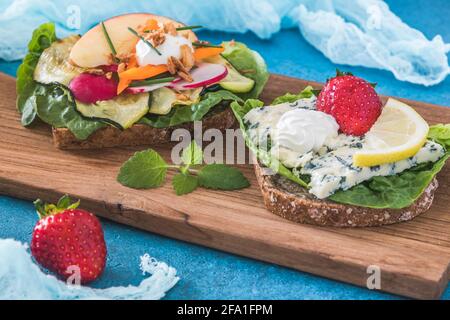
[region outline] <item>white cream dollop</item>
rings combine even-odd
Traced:
[[[137,61],[140,66],[151,65],[156,65],[167,64],[168,58],[172,56],[179,59],[181,58],[181,49],[180,49],[182,45],[188,45],[193,53],[193,48],[192,44],[189,40],[182,36],[173,36],[169,34],[165,34],[165,41],[160,45],[156,47],[161,54],[160,56],[156,51],[143,41],[139,40],[136,46],[136,53]]]
[[[298,155],[302,155],[312,151],[317,151],[323,146],[325,141],[330,138],[337,137],[339,126],[334,118],[330,115],[319,111],[303,109],[294,109],[283,114],[278,122],[273,139],[278,148],[284,148],[294,152]]]

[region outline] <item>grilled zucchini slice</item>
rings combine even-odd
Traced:
[[[47,84],[56,82],[67,86],[74,77],[85,71],[85,69],[72,65],[69,61],[70,52],[75,43],[79,40],[80,36],[78,35],[74,35],[54,42],[49,48],[45,49],[40,57],[34,72],[34,80],[40,83]]]
[[[76,101],[76,108],[85,117],[104,121],[114,125],[122,129],[127,129],[140,120],[143,116],[147,114],[149,110],[149,93],[142,93],[140,94],[122,94],[113,99],[105,101],[99,101],[94,104],[86,104]]]

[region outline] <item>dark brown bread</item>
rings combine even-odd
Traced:
[[[78,140],[67,128],[53,128],[53,140],[56,147],[62,149],[91,149],[112,147],[125,146],[152,145],[158,145],[170,142],[172,133],[176,128],[184,128],[190,131],[193,131],[193,123],[189,123],[178,126],[158,129],[145,125],[137,124],[126,130],[120,130],[112,126],[108,126],[99,130],[93,134],[86,140]],[[202,122],[203,131],[211,128],[215,128],[222,131],[235,125],[235,118],[230,108],[227,108],[222,111],[213,114],[204,118]]]
[[[434,198],[434,193],[438,186],[436,178],[432,181],[425,191],[417,201],[409,207],[401,209],[375,209],[341,204],[324,199],[319,199],[297,184],[279,175],[266,175],[264,168],[258,164],[254,164],[255,171],[259,185],[261,189],[265,205],[269,211],[284,218],[295,222],[322,226],[343,227],[361,227],[378,226],[407,221],[412,219],[428,210],[431,206]]]

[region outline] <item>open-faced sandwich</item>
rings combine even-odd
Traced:
[[[270,106],[264,106],[263,102],[251,99],[242,104],[232,102],[232,108],[239,122],[248,146],[256,157],[255,171],[268,209],[274,213],[296,222],[327,226],[350,227],[372,226],[395,223],[412,219],[430,208],[438,183],[435,177],[450,156],[450,123],[430,126],[413,108],[401,102],[390,98],[384,106],[371,84],[353,75],[339,73],[336,77],[329,80],[320,92],[308,87],[299,94],[288,94],[278,98]]]
[[[29,52],[19,69],[17,78],[18,108],[22,115],[23,126],[29,126],[38,119],[52,126],[55,145],[61,148],[92,148],[128,145],[155,144],[169,142],[172,131],[180,127],[191,129],[193,121],[201,120],[204,128],[226,129],[232,126],[235,120],[229,106],[231,101],[241,102],[245,99],[258,97],[269,77],[262,57],[241,43],[231,41],[216,45],[198,39],[194,31],[200,26],[186,26],[168,18],[149,14],[129,14],[112,18],[99,24],[82,36],[76,35],[57,40],[54,24],[48,22],[35,30],[29,45]]]

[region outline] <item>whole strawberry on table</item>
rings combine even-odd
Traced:
[[[55,204],[45,204],[39,199],[34,202],[39,218],[33,232],[31,243],[31,252],[36,261],[45,268],[50,271],[54,272],[62,278],[66,279],[78,272],[80,283],[85,284],[95,280],[101,275],[105,267],[107,251],[102,228],[99,220],[91,213],[78,208],[80,202],[72,203],[69,196],[65,195]]]

